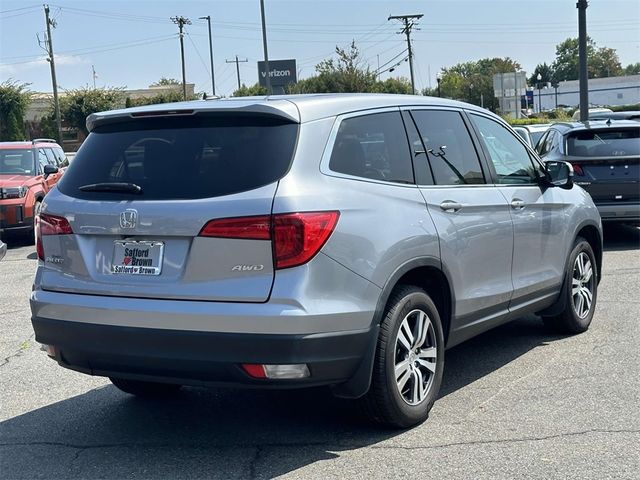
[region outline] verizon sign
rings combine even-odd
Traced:
[[[295,83],[297,82],[296,65],[295,59],[288,59],[286,60],[269,60],[269,67],[270,71],[269,74],[272,86],[283,86]],[[258,61],[258,68],[259,84],[262,86],[266,86],[266,74],[265,63],[262,61]]]

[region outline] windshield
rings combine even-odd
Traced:
[[[197,115],[189,118],[150,118],[99,127],[88,136],[59,184],[59,190],[69,196],[88,199],[134,199],[141,200],[192,199],[214,197],[251,190],[278,180],[287,172],[293,156],[299,126],[274,117]],[[124,188],[127,184],[137,186]]]
[[[570,133],[567,138],[567,154],[571,156],[588,157],[599,157],[640,155],[640,128],[628,128],[624,129],[588,130]]]
[[[0,149],[0,174],[34,175],[35,175],[34,167],[33,150],[31,149]]]

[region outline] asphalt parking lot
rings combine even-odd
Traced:
[[[105,380],[61,369],[38,348],[31,328],[28,300],[36,257],[33,245],[11,245],[0,269],[0,478],[274,478],[391,478],[420,476],[424,478],[640,478],[640,229],[620,226],[606,228],[604,270],[596,314],[591,329],[581,336],[565,337],[547,333],[536,316],[523,318],[485,334],[447,352],[446,369],[441,395],[426,423],[409,431],[378,430],[362,422],[353,403],[334,400],[323,390],[288,392],[189,388],[167,402],[143,401],[123,394]]]

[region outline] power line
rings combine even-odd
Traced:
[[[199,58],[204,69],[207,73],[207,74],[211,74],[209,68],[206,64],[206,63],[199,50],[189,33],[186,34],[194,48]]]
[[[381,65],[376,69],[376,74],[379,70],[380,71],[387,65],[391,63],[396,59],[407,52],[407,49],[404,50],[396,55],[388,61],[385,63]]]

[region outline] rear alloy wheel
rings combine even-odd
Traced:
[[[392,295],[388,303],[385,316],[381,324],[370,390],[363,399],[367,413],[376,422],[396,427],[405,428],[415,425],[425,420],[436,399],[441,383],[444,365],[444,340],[440,317],[434,303],[424,290],[414,286],[399,286]]]
[[[578,237],[570,254],[568,270],[565,277],[565,286],[562,293],[565,297],[565,308],[559,315],[543,318],[545,325],[557,331],[571,334],[582,333],[588,329],[593,318],[597,297],[597,268],[594,254],[590,245],[585,239]]]
[[[169,396],[178,392],[182,385],[142,381],[110,377],[111,382],[119,389],[124,392],[132,395],[149,398]]]

